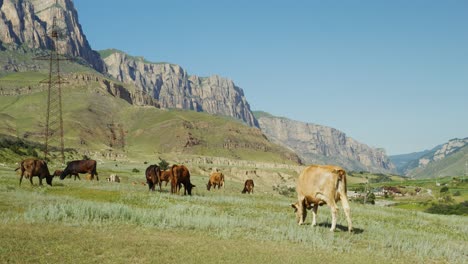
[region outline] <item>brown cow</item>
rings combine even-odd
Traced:
[[[72,177],[70,176],[74,176],[74,180],[76,180],[77,177],[80,181],[81,180],[79,174],[77,173],[71,173],[67,176],[70,178]],[[60,176],[62,174],[63,170],[55,170],[54,175],[53,173],[54,178],[56,176]]]
[[[341,167],[329,165],[312,165],[305,168],[299,176],[296,189],[298,197],[298,201],[291,205],[294,209],[297,221],[300,225],[304,223],[307,213],[306,209],[313,209],[312,227],[316,225],[316,216],[319,205],[327,204],[331,208],[332,218],[332,223],[330,231],[334,231],[336,227],[337,211],[338,210],[336,202],[341,200],[348,224],[348,231],[352,232],[352,225],[350,215],[350,208],[347,196],[346,173]]]
[[[183,165],[173,165],[171,169],[172,170],[172,174],[173,176],[171,182],[171,193],[179,193],[182,184],[183,186],[184,184],[184,195],[189,194],[187,195],[191,195],[191,191],[193,187],[197,187],[191,183],[190,180],[190,174],[188,169]]]
[[[156,165],[150,165],[146,170],[145,174],[148,186],[150,191],[154,191],[155,189],[156,184],[160,183],[159,182],[160,177],[161,173],[160,167]]]
[[[76,160],[68,163],[67,167],[65,168],[60,176],[60,179],[63,180],[66,176],[81,173],[87,173],[91,174],[91,180],[93,180],[95,175],[96,175],[96,180],[99,181],[98,174],[96,170],[97,162],[94,160]]]
[[[219,190],[223,185],[224,187],[224,174],[220,172],[212,172],[210,175],[209,182],[208,180],[207,186],[207,190],[210,190],[211,186],[215,186],[212,188],[216,188],[217,185]]]
[[[251,194],[251,193],[253,194],[254,187],[254,183],[252,179],[247,179],[244,184],[244,190],[243,188],[242,193],[247,193]]]
[[[24,176],[30,180],[31,185],[33,185],[33,181],[32,180],[33,176],[38,176],[39,180],[39,185],[42,185],[42,179],[45,178],[48,185],[52,186],[52,182],[53,176],[51,175],[46,162],[45,161],[32,158],[28,159],[26,159],[22,161],[21,160],[20,166],[14,171],[21,169],[21,175],[19,183],[20,186],[22,181],[23,176]]]
[[[161,171],[161,174],[159,178],[159,187],[161,192],[162,190],[162,182],[164,181],[166,182],[165,186],[167,186],[168,183],[171,182],[172,176],[172,169],[168,169],[170,170],[165,170]]]

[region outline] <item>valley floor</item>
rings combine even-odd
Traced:
[[[467,263],[468,229],[466,216],[445,216],[388,207],[355,204],[351,204],[354,233],[348,234],[345,218],[340,209],[337,232],[330,233],[330,211],[324,206],[319,209],[318,226],[312,228],[308,217],[305,226],[297,226],[290,204],[294,199],[270,193],[257,192],[252,195],[240,194],[241,184],[237,182],[227,181],[225,189],[206,191],[206,178],[196,174],[192,177],[196,190],[193,196],[170,195],[166,186],[162,192],[148,192],[147,186],[131,184],[142,181],[143,175],[128,176],[120,183],[111,183],[103,181],[107,172],[100,170],[101,182],[62,180],[54,179],[53,186],[33,186],[27,181],[18,187],[18,178],[12,168],[0,168],[0,259],[6,263],[269,263]]]

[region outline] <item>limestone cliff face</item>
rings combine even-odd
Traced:
[[[82,58],[95,69],[100,72],[104,72],[104,65],[97,52],[92,50],[84,34],[78,21],[78,15],[71,0],[58,0],[57,5],[55,0],[0,0],[0,47],[16,49],[22,46],[32,49],[51,49],[53,46],[53,42],[50,36],[52,27],[53,18],[56,17],[56,22],[57,26],[60,30],[60,40],[57,44],[58,52],[66,55]]]
[[[320,164],[329,163],[341,165],[348,170],[363,170],[375,172],[394,172],[395,168],[383,150],[372,148],[349,137],[344,133],[336,129],[319,125],[300,122],[284,118],[270,116],[268,117],[260,117],[258,120],[261,130],[266,134],[269,139],[281,145],[288,147],[296,152],[306,164],[318,163]]]
[[[251,111],[242,89],[236,86],[231,80],[215,75],[205,78],[194,76],[189,76],[186,71],[177,65],[165,63],[150,63],[141,58],[136,58],[121,52],[116,51],[104,59],[109,74],[121,82],[133,84],[144,92],[151,94],[156,99],[159,101],[162,108],[176,108],[207,112],[211,114],[230,116],[231,117],[242,120],[250,126],[259,126]]]

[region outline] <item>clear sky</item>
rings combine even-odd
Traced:
[[[142,56],[151,61],[178,63],[191,75],[207,76],[217,74],[231,79],[243,90],[252,110],[260,110],[299,121],[329,126],[345,132],[348,136],[373,147],[385,148],[389,155],[408,153],[432,148],[451,139],[468,137],[468,0],[345,0],[341,1],[305,0],[124,0],[74,0],[83,30],[94,50],[115,48],[136,56]]]

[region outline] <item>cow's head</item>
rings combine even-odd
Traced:
[[[187,191],[190,196],[191,194],[192,188],[195,187],[196,187],[196,186],[190,183],[188,184],[187,185]]]
[[[54,176],[49,174],[50,175],[46,176],[46,181],[48,185],[52,186],[52,181]]]
[[[207,190],[210,190],[211,186],[211,182],[209,181],[206,186],[207,186]]]
[[[300,207],[299,202],[295,202],[297,203],[292,203],[291,206],[294,210],[294,212],[296,215],[296,222],[300,224],[301,224],[305,221],[307,214],[306,206],[301,206]]]

